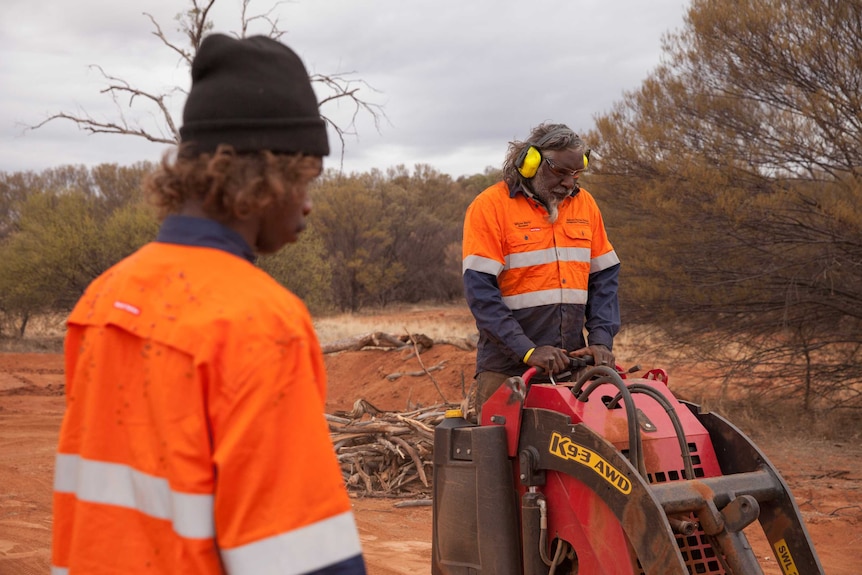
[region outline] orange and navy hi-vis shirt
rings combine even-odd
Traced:
[[[242,256],[248,247],[230,250],[202,246],[229,244],[231,231],[207,219],[172,217],[166,221],[159,238],[96,278],[69,316],[66,343],[66,411],[61,430],[55,471],[52,575],[143,574],[365,574],[360,544],[349,500],[324,417],[326,382],[322,352],[303,302]]]
[[[577,190],[558,205],[559,215],[554,224],[548,223],[546,207],[517,188],[510,190],[506,182],[499,182],[481,193],[473,200],[465,215],[462,251],[462,268],[466,299],[475,318],[480,335],[477,354],[477,373],[488,371],[520,376],[526,368],[522,360],[531,348],[550,345],[571,351],[585,346],[584,329],[588,332],[589,344],[602,344],[611,349],[620,324],[617,290],[620,261],[608,238],[600,211],[593,197],[584,189]]]

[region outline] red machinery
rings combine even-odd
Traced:
[[[662,575],[715,574],[754,575],[764,573],[743,530],[758,520],[783,575],[824,575],[792,494],[776,469],[743,432],[721,417],[675,397],[667,387],[667,373],[655,369],[638,379],[607,367],[587,367],[575,357],[573,367],[583,369],[575,382],[530,385],[535,369],[508,380],[483,406],[481,425],[473,425],[458,417],[447,418],[435,429],[432,575]]]

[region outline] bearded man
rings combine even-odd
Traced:
[[[614,365],[613,340],[620,327],[618,295],[619,258],[609,242],[600,210],[592,195],[578,186],[579,179],[588,165],[589,151],[583,141],[569,128],[562,124],[542,124],[534,128],[525,142],[511,142],[503,166],[503,180],[481,192],[468,207],[464,222],[462,271],[466,298],[479,330],[476,373],[476,409],[481,415],[481,406],[505,380],[534,366],[551,375],[568,370],[570,356],[593,355],[596,365]]]

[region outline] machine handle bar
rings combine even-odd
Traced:
[[[569,370],[577,370],[586,367],[595,365],[594,357],[590,355],[586,355],[582,356],[569,358]],[[526,370],[522,376],[525,385],[529,384],[530,379],[536,375],[546,371],[534,366],[532,366]],[[565,377],[572,373],[569,371],[556,374],[557,377]]]

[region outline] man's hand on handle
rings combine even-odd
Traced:
[[[573,357],[592,356],[594,359],[594,365],[598,366],[603,365],[609,366],[613,368],[615,367],[615,358],[611,350],[606,347],[605,345],[595,344],[573,351],[569,355]]]
[[[550,346],[541,346],[535,348],[528,356],[525,362],[527,365],[535,367],[549,373],[555,374],[569,369],[569,360],[568,353],[563,349]]]
[[[615,368],[615,358],[611,350],[603,345],[595,344],[571,352],[551,346],[543,346],[537,347],[527,354],[525,361],[527,365],[535,367],[545,372],[554,374],[569,370],[571,366],[569,357],[577,357],[592,356],[595,366],[605,365]]]

